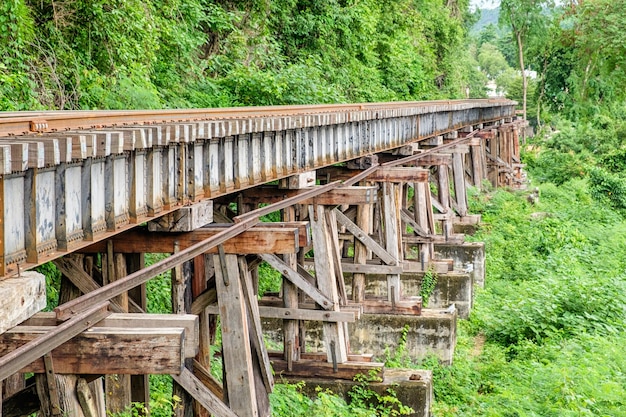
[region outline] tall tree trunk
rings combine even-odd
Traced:
[[[525,121],[527,117],[527,77],[525,71],[524,59],[523,44],[522,36],[520,30],[515,33],[518,46],[518,50],[519,60],[521,71],[522,76],[523,96],[523,117]]]

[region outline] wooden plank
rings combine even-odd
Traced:
[[[293,270],[275,255],[267,254],[262,254],[261,258],[288,279],[301,290],[310,297],[324,309],[330,309],[333,305],[332,301],[298,272]]]
[[[365,362],[369,363],[373,362],[373,354],[354,354],[350,353],[348,356],[348,362]],[[306,352],[302,354],[302,359],[308,360],[319,361],[324,361],[326,353],[322,352]],[[283,353],[276,351],[268,351],[268,355],[273,359],[275,358],[280,359]]]
[[[357,239],[354,243],[354,270],[349,270],[350,266],[344,263],[342,266],[344,272],[354,272],[352,284],[352,301],[359,303],[365,298],[365,272],[356,269],[366,264],[368,256],[368,248],[364,243]],[[372,207],[369,205],[360,204],[357,206],[356,219],[356,227],[362,231],[363,236],[369,236],[371,228],[371,221]]]
[[[329,311],[300,308],[289,308],[269,306],[260,305],[259,308],[260,317],[265,318],[313,321],[330,322],[356,322],[356,311]],[[215,306],[210,306],[207,311],[211,314],[219,314],[219,309]]]
[[[272,392],[274,382],[268,356],[263,338],[263,331],[261,324],[258,302],[256,295],[252,287],[252,282],[249,270],[244,256],[238,256],[238,260],[240,276],[244,298],[247,307],[252,340],[250,340],[257,354],[263,382],[267,394]]]
[[[299,341],[300,323],[296,320],[283,320],[283,352],[284,358],[289,364],[300,359],[300,345]],[[283,277],[282,281],[283,303],[283,307],[288,308],[298,308],[299,294],[298,287],[291,282],[288,278]],[[285,254],[283,257],[284,263],[292,269],[297,271],[298,264],[297,261],[297,254]],[[296,209],[292,206],[283,210],[283,220],[287,221],[296,219]]]
[[[148,230],[152,232],[189,232],[197,229],[203,226],[213,222],[213,204],[212,199],[200,202],[188,206],[182,207],[172,212],[166,214],[155,220],[148,221]]]
[[[383,203],[385,243],[386,249],[391,256],[399,262],[403,259],[401,244],[401,224],[399,214],[401,210],[400,189],[398,183],[383,183]],[[399,274],[389,274],[387,277],[387,288],[388,300],[392,302],[399,301],[402,293],[401,287],[401,283]]]
[[[109,315],[108,307],[109,303],[105,302],[94,306],[87,310],[77,314],[71,319],[60,325],[55,329],[25,344],[1,357],[0,358],[0,381],[15,373],[30,363],[56,348]]]
[[[19,324],[46,307],[46,287],[44,275],[34,271],[26,271],[21,273],[21,277],[13,277],[0,282],[0,298],[3,302],[0,306],[0,334],[11,328]]]
[[[198,402],[208,411],[213,415],[217,417],[242,417],[234,412],[226,405],[190,371],[185,368],[179,375],[173,374],[172,378],[181,386]]]
[[[410,167],[381,167],[368,177],[368,180],[379,182],[424,182],[428,180],[429,171],[426,169]]]
[[[208,369],[198,361],[194,359],[193,364],[193,374],[209,391],[213,393],[217,398],[222,399],[224,394],[222,384],[217,381],[212,375]]]
[[[198,337],[199,331],[198,317],[194,314],[184,314],[174,315],[170,314],[138,313],[112,313],[106,318],[95,324],[93,327],[98,328],[102,327],[123,329],[134,328],[150,329],[171,328],[181,328],[185,329],[184,337],[185,341],[185,357],[189,358],[195,356],[197,352]],[[35,315],[23,323],[23,326],[54,326],[58,323],[54,312],[42,312]]]
[[[223,360],[229,407],[240,417],[252,417],[257,415],[257,403],[249,333],[247,313],[241,284],[237,255],[214,255],[216,278],[216,287],[219,295],[218,300],[222,330]]]
[[[145,229],[134,229],[115,236],[111,239],[117,252],[126,253],[174,253],[174,243],[178,242],[182,250],[226,230],[233,226],[221,225],[197,229],[191,232],[182,233],[168,232],[150,232]],[[239,235],[234,237],[223,243],[225,253],[236,254],[259,253],[274,253],[283,254],[296,252],[302,243],[306,243],[306,233],[302,241],[300,231],[306,227],[283,227],[282,225],[275,227],[263,224],[246,231]],[[105,242],[99,242],[79,250],[83,253],[100,253],[105,246]],[[217,248],[207,249],[207,253],[217,253]]]
[[[335,211],[337,222],[343,226],[369,249],[388,265],[397,265],[398,262],[396,258],[374,240],[367,234],[357,226],[339,210],[335,208]]]
[[[204,292],[200,295],[192,302],[191,309],[191,314],[199,315],[203,312],[205,308],[212,304],[217,302],[217,292],[214,287]]]
[[[397,301],[392,305],[391,301],[383,300],[377,300],[367,299],[362,302],[364,314],[393,314],[416,315],[421,315],[422,303],[422,298],[418,296],[415,297],[410,297]]]
[[[400,265],[390,266],[386,265],[364,264],[358,264],[346,262],[342,262],[343,273],[368,274],[401,274],[404,268]]]
[[[376,186],[354,186],[350,187],[340,187],[329,191],[311,199],[304,200],[299,204],[309,204],[332,205],[345,204],[354,205],[368,203],[374,203],[377,199]],[[248,190],[239,194],[243,203],[257,205],[263,203],[272,203],[281,201],[287,197],[297,195],[303,190],[286,190],[271,186],[263,186]]]
[[[429,237],[430,235],[429,233],[420,226],[406,209],[402,209],[400,213],[401,215],[402,221],[408,223],[411,228],[413,228],[414,232],[420,236],[425,237]]]
[[[461,152],[453,152],[452,157],[453,162],[452,166],[453,172],[453,178],[455,193],[455,198],[457,206],[457,211],[460,216],[466,216],[468,211],[467,206],[467,198],[465,180],[465,173],[463,160],[464,156]]]
[[[452,161],[451,155],[442,153],[443,154],[429,154],[415,161],[415,164],[422,167],[427,166],[434,166],[451,165]]]
[[[349,380],[353,380],[356,375],[369,375],[372,371],[375,376],[382,377],[384,367],[384,363],[370,362],[346,362],[338,364],[336,373],[333,368],[333,364],[321,361],[300,359],[302,360],[293,363],[293,367],[291,371],[288,370],[286,361],[276,358],[272,358],[272,365],[276,374],[288,377],[315,378],[328,378]]]
[[[167,374],[180,372],[184,356],[184,328],[163,328],[155,329],[94,327],[77,335],[51,351],[54,361],[55,373],[62,374]],[[1,336],[0,350],[2,354],[13,351],[46,335],[55,331],[56,327],[43,327],[17,326]],[[41,373],[45,371],[43,359],[38,359],[21,368],[20,372],[30,372]]]
[[[323,294],[331,300],[331,307],[326,309],[335,311],[339,311],[339,297],[333,259],[333,253],[334,249],[331,241],[334,237],[331,233],[326,213],[329,209],[324,206],[309,206],[309,218],[311,222],[313,239],[313,248],[315,255],[315,276],[319,290]],[[343,326],[336,323],[323,322],[324,337],[327,353],[327,361],[335,364],[347,362],[348,341]]]
[[[316,196],[338,186],[338,181],[324,186],[317,187],[296,198],[291,198],[275,204],[265,207],[235,218],[236,224],[213,236],[184,249],[179,253],[162,260],[146,268],[131,274],[111,284],[105,286],[87,295],[82,296],[56,308],[55,311],[59,319],[65,320],[90,305],[107,300],[146,282],[153,277],[171,269],[175,266],[192,259],[223,243],[258,224],[261,216],[265,215],[292,205],[303,199]]]
[[[64,274],[84,295],[101,287],[74,259],[66,256],[52,261],[62,274]],[[119,313],[125,312],[125,309],[115,300],[111,300],[111,309],[116,312]],[[136,303],[129,301],[129,311],[135,313],[141,313],[143,311]]]

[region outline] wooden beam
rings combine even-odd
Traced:
[[[288,370],[286,361],[276,358],[271,358],[272,364],[275,374],[288,377],[316,378],[317,377],[350,380],[354,380],[355,375],[368,375],[373,371],[376,376],[381,377],[383,372],[384,364],[375,362],[349,362],[339,363],[336,365],[337,371],[333,370],[333,363],[324,362],[315,360],[308,360],[302,359],[292,364],[292,370]]]
[[[384,262],[388,265],[394,266],[398,264],[398,260],[393,256],[373,239],[356,225],[338,209],[335,209],[335,211],[337,222],[343,226],[360,241],[366,246]]]
[[[318,310],[302,308],[290,308],[267,306],[260,305],[259,308],[260,317],[264,318],[302,320],[328,322],[356,322],[355,312],[331,311]],[[219,309],[215,306],[210,306],[207,311],[211,314],[219,314]]]
[[[322,206],[308,206],[309,216],[311,223],[313,239],[313,249],[315,253],[315,276],[319,290],[323,294],[332,302],[329,310],[339,311],[339,298],[337,280],[334,265],[333,253],[334,249],[332,240],[337,238],[331,233],[330,220],[326,213],[332,209]],[[338,323],[323,322],[324,339],[327,352],[327,361],[336,365],[347,361],[348,342],[344,327]]]
[[[240,417],[254,417],[257,413],[257,403],[252,354],[250,341],[247,310],[240,278],[239,266],[236,255],[221,255],[214,255],[216,278],[216,287],[219,295],[218,300],[222,330],[223,362],[228,402],[231,409]]]
[[[274,382],[267,352],[263,338],[263,330],[261,324],[258,301],[252,285],[251,277],[244,256],[238,256],[239,271],[243,294],[248,313],[248,319],[251,336],[251,344],[256,352],[262,378],[267,394],[272,392]]]
[[[94,327],[77,335],[51,351],[54,359],[54,369],[57,374],[166,374],[179,373],[185,356],[184,347],[184,328],[163,328],[159,329]],[[46,335],[55,331],[55,327],[42,327],[18,326],[0,336],[0,353],[4,354],[13,351]],[[19,372],[30,372],[41,373],[45,372],[44,361],[40,358],[21,368]]]
[[[381,167],[374,173],[368,177],[368,180],[380,182],[423,182],[428,181],[429,171],[421,168],[407,167]]]
[[[372,363],[374,354],[354,354],[350,353],[348,356],[348,362],[363,362]],[[326,354],[323,352],[306,352],[302,354],[302,359],[308,360],[319,361],[324,361]],[[268,351],[268,355],[272,358],[282,359],[282,352],[274,351]]]
[[[222,384],[217,381],[212,375],[209,370],[204,367],[200,362],[195,359],[193,361],[193,373],[196,378],[200,381],[219,399],[223,399],[224,393]]]
[[[390,301],[384,300],[377,300],[367,299],[362,302],[364,314],[394,314],[417,315],[421,315],[422,303],[421,297],[416,296],[414,297],[409,297],[395,302],[393,306]]]
[[[0,333],[1,333],[19,324],[41,310],[46,307],[46,288],[44,275],[34,271],[26,271],[21,273],[20,277],[9,278],[0,282],[0,299],[2,302],[0,305]]]
[[[262,216],[295,204],[304,199],[316,196],[338,186],[339,181],[322,186],[316,187],[296,197],[287,199],[282,201],[242,215],[235,218],[236,224],[179,252],[150,266],[129,275],[90,293],[77,298],[54,309],[58,318],[62,320],[66,320],[95,303],[106,301],[135,287],[146,282],[152,278],[198,256],[226,242],[230,239],[253,227],[259,223]]]
[[[201,294],[192,302],[191,309],[191,314],[200,315],[204,310],[208,306],[217,302],[217,292],[215,288],[212,288],[205,291]]]
[[[109,302],[97,304],[88,309],[77,314],[71,319],[52,330],[28,342],[13,350],[8,351],[4,356],[0,357],[0,380],[4,380],[9,376],[19,371],[27,365],[54,349],[106,317],[111,314],[108,310]]]
[[[182,250],[226,230],[231,226],[222,225],[197,229],[191,232],[182,233],[166,232],[150,232],[143,229],[134,229],[111,238],[116,252],[125,253],[173,253],[175,241],[179,243]],[[275,227],[260,225],[228,240],[223,244],[225,253],[234,254],[263,253],[276,253],[280,254],[297,252],[301,242],[306,244],[306,233],[301,241],[299,228],[291,227]],[[104,242],[99,242],[80,250],[85,253],[98,253],[105,247]],[[217,253],[217,248],[211,248],[205,253]]]
[[[94,325],[93,328],[116,328],[120,329],[137,328],[149,329],[172,328],[181,328],[185,329],[184,337],[185,351],[185,358],[193,357],[197,353],[197,349],[199,329],[198,317],[194,314],[182,314],[178,315],[166,314],[156,314],[152,313],[148,314],[132,313],[112,313],[107,317]],[[40,312],[23,323],[23,326],[56,326],[57,322],[56,317],[54,312]]]
[[[404,268],[400,265],[389,266],[389,265],[362,264],[357,264],[348,262],[342,262],[342,268],[344,273],[376,274],[401,274]]]
[[[430,235],[427,231],[422,228],[415,220],[408,211],[407,209],[401,209],[401,212],[400,212],[402,220],[403,221],[409,224],[410,227],[413,228],[414,232],[418,235],[424,237],[429,237]]]
[[[101,287],[75,260],[68,257],[63,257],[54,260],[53,263],[65,277],[66,276],[84,295]],[[120,313],[125,312],[124,308],[115,300],[111,300],[111,309],[116,312]],[[136,313],[142,313],[143,311],[136,303],[129,300],[129,311]]]
[[[184,368],[179,375],[173,374],[172,378],[181,386],[198,402],[204,407],[213,415],[217,417],[240,417],[226,405],[190,371],[188,369]]]
[[[327,192],[316,197],[302,201],[300,204],[310,204],[331,205],[346,204],[353,205],[376,202],[377,198],[377,186],[353,186],[351,187],[342,187],[330,190]],[[238,195],[244,204],[251,204],[256,205],[264,203],[272,203],[280,201],[287,197],[300,194],[304,190],[287,190],[269,186],[264,186],[244,191]]]
[[[290,280],[296,286],[310,297],[324,309],[330,309],[333,305],[332,301],[300,274],[292,269],[279,258],[277,256],[269,254],[265,254],[260,257],[278,271],[286,278]]]

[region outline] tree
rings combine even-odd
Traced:
[[[500,22],[509,26],[518,48],[518,55],[519,65],[522,76],[523,102],[523,116],[526,120],[527,110],[527,79],[524,61],[525,46],[529,36],[532,33],[537,29],[537,25],[542,21],[543,17],[542,13],[544,8],[551,5],[551,0],[502,0],[501,5]]]
[[[490,43],[484,43],[480,48],[478,54],[478,61],[481,68],[492,81],[503,72],[509,68],[509,66],[503,54],[498,49],[496,46]]]

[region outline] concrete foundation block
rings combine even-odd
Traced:
[[[485,276],[485,248],[483,242],[466,242],[461,244],[454,244],[436,243],[434,246],[436,256],[440,259],[454,259],[454,271],[464,271],[470,274],[474,285],[484,288]]]
[[[462,272],[437,273],[437,283],[434,290],[429,299],[427,308],[446,308],[452,304],[455,304],[458,316],[464,319],[468,318],[473,304],[473,281],[471,273]],[[401,275],[402,292],[403,296],[419,296],[419,294],[424,273],[422,272],[415,272],[413,273],[405,273]],[[367,276],[366,283],[366,293],[378,297],[385,296],[387,289],[387,279],[385,275],[376,275],[372,274]],[[348,276],[346,285],[347,289],[351,288],[350,279]]]
[[[368,383],[368,388],[383,396],[389,388],[394,390],[398,399],[405,405],[410,407],[415,411],[409,416],[416,417],[429,417],[431,414],[431,406],[433,399],[432,372],[427,370],[397,369],[385,369],[384,374],[384,380],[381,382],[374,382]],[[338,395],[343,396],[346,401],[350,401],[349,392],[358,383],[354,381],[340,380],[332,380],[311,378],[304,380],[305,384],[303,390],[306,395],[312,398],[317,395],[316,387],[320,387],[324,390],[329,390]]]
[[[403,331],[408,326],[405,350],[410,359],[419,360],[433,354],[444,364],[452,364],[457,335],[456,331],[457,311],[452,305],[449,309],[424,309],[421,316],[395,315],[363,314],[360,320],[348,324],[351,351],[355,353],[371,353],[379,360],[384,360],[386,350],[394,351],[400,342]]]

